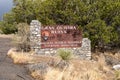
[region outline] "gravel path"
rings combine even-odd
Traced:
[[[30,77],[27,71],[23,65],[17,65],[13,64],[12,60],[7,56],[7,54],[8,50],[12,47],[11,44],[11,39],[8,37],[2,38],[4,37],[0,37],[0,80],[35,80],[31,77]]]

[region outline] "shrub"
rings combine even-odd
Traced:
[[[1,33],[7,34],[11,34],[17,32],[16,23],[10,24],[6,22],[2,21],[0,21],[0,33],[3,32]]]
[[[62,60],[70,60],[72,57],[72,52],[69,50],[61,49],[60,48],[57,52],[59,56],[60,56]]]
[[[29,25],[25,23],[20,23],[17,25],[18,31],[16,35],[15,34],[14,40],[15,46],[16,46],[18,51],[22,51],[26,52],[30,51],[30,38]]]

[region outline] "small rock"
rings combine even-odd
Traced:
[[[117,70],[120,70],[120,64],[116,65],[115,66],[114,64],[113,69]]]

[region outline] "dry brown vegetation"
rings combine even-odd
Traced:
[[[30,32],[29,25],[26,23],[20,23],[17,25],[18,31],[15,35],[14,35],[12,39],[13,39],[13,43],[16,47],[18,51],[22,51],[26,52],[30,51],[30,38],[29,40],[30,36]]]
[[[9,50],[7,54],[8,56],[12,58],[14,63],[22,64],[33,63],[47,62],[51,61],[52,60],[58,60],[58,59],[54,57],[49,57],[51,56],[47,57],[49,56],[35,55],[33,51],[32,53],[32,51],[28,53],[29,52],[16,52],[16,49],[13,48]]]
[[[96,56],[98,57],[94,56],[97,59],[95,60],[81,60],[75,59],[69,60],[69,65],[63,67],[62,69],[58,66],[57,66],[61,60],[57,57],[43,56],[32,54],[34,52],[27,53],[23,53],[15,52],[15,49],[14,51],[13,49],[8,52],[8,56],[10,56],[14,61],[14,63],[23,63],[28,64],[32,66],[33,67],[29,68],[32,76],[37,80],[119,80],[120,74],[120,72],[118,71],[116,71],[112,70],[112,67],[107,65],[106,61],[106,57],[107,53]],[[119,57],[117,53],[116,55],[112,56],[116,58],[117,55],[117,59]],[[36,66],[39,66],[39,68],[36,68]],[[34,70],[33,68],[34,65]]]
[[[13,59],[14,63],[31,63],[31,62],[33,58],[31,57],[29,57],[31,56],[22,52],[16,52],[16,50],[14,49],[10,49],[12,50],[9,50],[7,55]]]
[[[0,34],[0,38],[12,38],[13,36],[13,34],[10,35]]]

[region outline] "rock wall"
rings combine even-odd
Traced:
[[[30,24],[30,39],[31,45],[31,49],[37,51],[40,49],[41,37],[41,23],[40,22],[36,20],[32,20],[32,22]]]
[[[53,48],[51,48],[41,49],[41,23],[40,22],[36,20],[32,20],[31,24],[30,25],[30,32],[31,30],[30,35],[31,45],[31,49],[35,50],[36,53],[42,55],[48,55],[52,56],[56,55],[57,51],[57,49]],[[64,48],[70,50],[71,50],[74,55],[78,58],[83,59],[89,59],[87,60],[91,59],[91,41],[87,38],[83,38],[82,41],[82,46],[81,47],[73,48]]]

